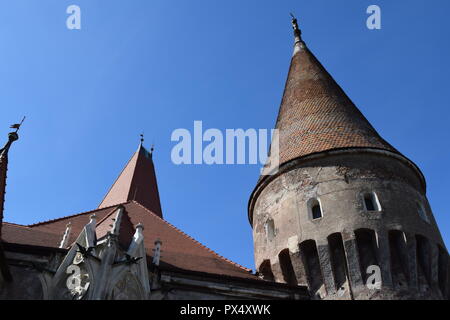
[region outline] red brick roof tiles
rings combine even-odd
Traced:
[[[396,153],[400,153],[381,137],[316,58],[305,45],[295,44],[299,48],[292,58],[279,113],[276,124],[279,134],[280,165],[294,159],[316,153],[335,149],[348,148],[373,148],[386,150]]]
[[[62,239],[62,235],[65,229],[66,228],[59,230],[55,233],[51,233],[44,231],[38,230],[25,226],[4,222],[3,221],[2,241],[6,243],[10,243],[43,247],[51,247],[58,248],[60,243]]]
[[[154,213],[144,206],[135,201],[130,201],[123,204],[125,210],[122,219],[123,225],[134,226],[141,222],[144,226],[144,241],[148,256],[152,255],[155,240],[159,238],[162,242],[161,253],[161,264],[177,269],[219,275],[252,279],[259,279],[254,275],[250,274],[250,270],[221,256],[186,234]],[[106,232],[114,217],[118,206],[115,206],[88,212],[28,226],[21,226],[4,223],[5,232],[4,241],[10,243],[27,244],[48,247],[58,247],[67,224],[71,222],[72,229],[69,243],[73,243],[84,227],[89,221],[91,215],[96,213],[98,225],[97,232],[99,236]],[[124,231],[129,235],[133,230],[128,229]]]

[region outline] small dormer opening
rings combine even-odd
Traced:
[[[369,193],[365,193],[363,197],[366,211],[381,211],[381,207],[379,203],[378,199],[375,193],[373,192]]]

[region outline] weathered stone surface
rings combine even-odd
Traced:
[[[345,271],[351,288],[345,298],[362,299],[391,299],[414,298],[426,296],[439,298],[438,290],[431,292],[426,283],[431,280],[436,288],[439,275],[438,254],[430,252],[430,260],[429,281],[425,275],[420,280],[422,284],[419,291],[416,258],[418,248],[414,236],[419,235],[426,239],[430,245],[425,251],[433,250],[439,245],[445,249],[443,241],[433,216],[425,193],[422,177],[412,165],[387,152],[372,152],[368,149],[336,152],[292,161],[281,168],[278,176],[271,177],[259,183],[251,197],[249,206],[253,224],[253,233],[255,248],[255,260],[257,267],[267,258],[275,265],[280,251],[287,249],[291,250],[291,260],[298,282],[308,278],[308,269],[304,270],[301,263],[295,259],[294,240],[300,244],[307,240],[314,240],[317,244],[320,270],[326,289],[325,299],[338,299],[343,297],[338,294],[333,272],[336,267],[330,259],[327,238],[332,234],[342,234],[346,265]],[[367,278],[366,269],[370,263],[377,264],[381,270],[382,290],[368,289],[363,280]],[[391,230],[395,230],[408,233],[406,244],[395,249],[396,256],[392,257],[388,234]],[[362,248],[371,248],[358,251],[358,244],[354,234],[357,230],[368,230],[374,234],[373,241],[367,242]],[[317,199],[320,204],[322,216],[318,219],[312,219],[309,205],[311,199]],[[273,220],[276,231],[275,237],[268,242],[263,226],[269,219]],[[401,280],[394,285],[392,274],[392,264],[402,263]],[[377,210],[367,210],[366,203],[367,194],[375,194],[375,198]],[[418,211],[418,205],[423,206],[429,222],[425,221]]]
[[[319,259],[326,290],[327,291],[327,295],[334,295],[336,292],[336,287],[332,270],[332,268],[329,254],[328,245],[318,245],[317,249],[318,251]]]

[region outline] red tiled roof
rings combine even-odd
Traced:
[[[99,206],[99,208],[103,208],[133,200],[137,201],[162,218],[162,213],[155,171],[151,153],[148,152],[141,144],[138,149],[129,161],[103,200]]]
[[[166,265],[177,269],[243,278],[258,279],[255,275],[251,274],[249,269],[243,267],[219,255],[184,233],[152,212],[144,206],[135,201],[130,201],[123,204],[125,210],[121,225],[136,225],[141,222],[144,226],[144,241],[148,256],[152,255],[155,240],[159,238],[162,242],[161,253],[161,265]],[[58,247],[67,224],[71,223],[72,229],[69,243],[73,243],[84,227],[89,221],[90,216],[95,213],[98,222],[97,233],[101,236],[106,229],[111,224],[118,206],[115,206],[88,212],[28,226],[20,226],[4,223],[5,230],[4,242],[35,245],[47,247]],[[130,234],[130,229],[124,232]]]
[[[60,241],[68,223],[70,222],[71,224],[72,231],[70,235],[68,243],[73,243],[76,239],[81,231],[88,222],[91,215],[95,214],[97,218],[97,222],[101,222],[104,218],[115,212],[117,206],[113,206],[105,208],[101,209],[98,209],[70,216],[63,217],[48,221],[36,223],[35,224],[27,226],[33,229],[49,233],[56,233],[61,234],[61,238],[58,240]],[[48,246],[53,247],[51,244]]]
[[[135,232],[134,226],[130,220],[128,215],[125,211],[120,219],[119,236],[119,244],[124,248],[128,248],[129,245]],[[117,209],[115,209],[109,214],[102,219],[103,220],[98,221],[96,229],[96,234],[97,240],[107,235],[107,233],[111,231],[115,223],[116,223]]]
[[[2,241],[6,243],[12,243],[17,244],[44,247],[53,247],[58,248],[60,243],[62,239],[62,235],[65,229],[66,228],[56,231],[55,229],[55,233],[51,233],[43,231],[26,226],[3,222]]]

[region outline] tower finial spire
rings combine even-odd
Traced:
[[[1,227],[3,220],[4,203],[6,188],[7,171],[8,163],[8,153],[10,148],[13,143],[19,139],[18,131],[23,122],[25,118],[24,116],[20,124],[14,124],[9,127],[16,130],[8,134],[8,140],[4,147],[0,149],[0,238],[1,236]]]
[[[10,126],[11,129],[15,129],[15,131],[10,132],[8,135],[8,140],[5,146],[1,149],[0,150],[0,158],[2,159],[7,156],[9,149],[13,142],[17,141],[19,138],[18,132],[25,119],[25,117],[24,116],[22,120],[20,123],[14,124]]]
[[[142,145],[144,141],[144,133],[141,133],[140,136],[140,141]]]
[[[302,42],[301,34],[301,30],[299,28],[297,20],[295,16],[291,13],[290,14],[292,18],[291,23],[292,21],[292,26],[294,31],[295,43]]]

